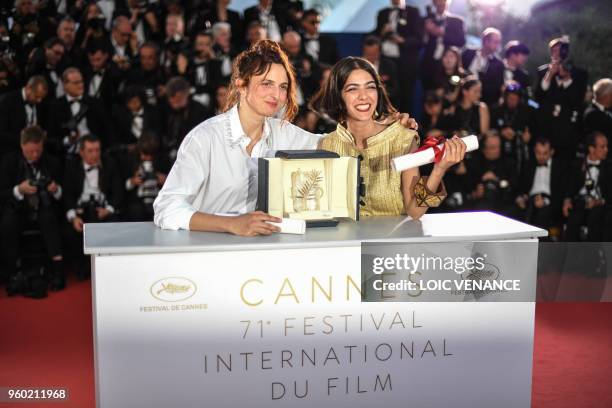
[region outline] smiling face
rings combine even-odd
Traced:
[[[349,75],[342,89],[342,99],[345,105],[348,119],[363,121],[372,119],[378,103],[378,91],[375,80],[367,71],[360,69],[355,69]]]
[[[241,79],[236,84],[240,92],[240,100],[241,104],[257,115],[265,117],[270,117],[275,115],[287,102],[289,85],[289,81],[287,73],[284,67],[280,64],[271,64],[268,70],[262,74],[251,77],[246,86]]]

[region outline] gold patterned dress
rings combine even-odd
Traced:
[[[339,124],[336,130],[325,137],[321,142],[320,148],[337,153],[342,156],[362,157],[360,170],[365,186],[365,196],[361,197],[360,216],[391,215],[406,214],[401,187],[401,172],[397,172],[392,169],[391,160],[396,157],[409,153],[413,146],[418,146],[419,142],[418,132],[401,126],[400,122],[395,122],[379,133],[367,139],[367,147],[363,149],[357,149],[354,138],[346,128]]]

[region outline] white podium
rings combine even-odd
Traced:
[[[524,242],[537,252],[537,237],[547,235],[543,230],[491,213],[482,213],[427,214],[418,222],[399,217],[374,217],[329,228],[310,229],[302,236],[276,234],[269,237],[244,238],[226,234],[160,230],[151,223],[86,224],[85,229],[85,252],[92,255],[92,273],[97,407],[104,408],[129,407],[350,407],[530,407],[535,303],[531,302],[408,302],[364,303],[360,297],[361,273],[360,265],[361,243],[377,241],[412,244],[479,241]],[[508,253],[508,265],[520,265],[522,276],[535,285],[537,263],[517,253]],[[506,267],[505,276],[513,275]]]

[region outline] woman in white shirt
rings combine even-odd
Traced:
[[[295,75],[286,55],[277,43],[263,39],[235,59],[228,97],[229,110],[198,125],[186,136],[179,149],[176,161],[163,187],[154,203],[154,223],[164,229],[181,229],[201,231],[228,232],[243,236],[267,235],[280,230],[270,223],[282,220],[259,211],[254,211],[257,198],[257,160],[261,157],[270,157],[278,150],[316,149],[322,135],[316,135],[303,130],[289,123],[297,112]],[[407,126],[417,126],[405,117],[403,121]],[[282,109],[284,113],[282,119],[273,118]],[[243,214],[232,217],[227,214]]]

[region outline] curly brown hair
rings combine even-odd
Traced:
[[[283,66],[287,74],[288,80],[287,101],[285,107],[285,112],[283,118],[288,121],[292,121],[298,111],[298,107],[296,99],[296,82],[294,70],[286,54],[277,42],[270,40],[260,40],[249,48],[238,55],[234,61],[232,69],[232,77],[229,85],[227,101],[224,111],[229,110],[240,101],[240,94],[236,83],[240,78],[247,87],[252,77],[266,73],[269,71],[271,64],[279,64]]]

